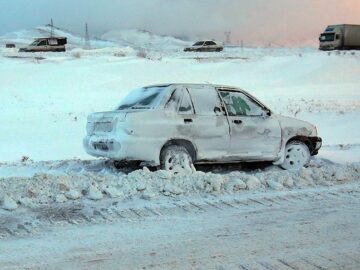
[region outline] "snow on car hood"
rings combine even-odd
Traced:
[[[281,127],[283,132],[283,135],[287,137],[294,136],[317,136],[317,132],[316,127],[308,122],[294,118],[280,115],[274,115],[279,121]]]

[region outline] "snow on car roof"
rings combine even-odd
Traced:
[[[235,90],[243,91],[241,88],[227,85],[221,85],[206,83],[169,83],[167,84],[159,84],[151,85],[143,87],[143,88],[160,87],[178,86],[189,86],[187,87],[195,86],[193,87],[200,86],[212,86],[216,88],[223,88]]]

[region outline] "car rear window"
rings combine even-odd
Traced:
[[[131,91],[120,103],[117,107],[117,110],[134,109],[152,109],[158,107],[160,103],[164,97],[169,88],[166,86],[161,86],[157,87],[152,87],[136,89]]]

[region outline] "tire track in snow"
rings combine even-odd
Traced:
[[[185,216],[195,214],[199,214],[210,211],[225,211],[228,209],[235,209],[244,214],[258,214],[265,211],[271,211],[281,209],[285,211],[290,211],[300,203],[321,202],[322,207],[325,205],[333,205],[339,203],[360,203],[360,184],[350,184],[348,185],[342,185],[326,188],[317,188],[302,190],[297,190],[282,192],[258,193],[252,194],[245,196],[233,195],[213,196],[210,198],[194,198],[170,199],[166,201],[151,202],[142,202],[142,205],[130,204],[129,205],[120,203],[111,199],[93,203],[91,205],[81,202],[74,202],[44,206],[35,208],[27,211],[9,212],[2,211],[2,218],[0,224],[0,238],[17,237],[24,237],[34,234],[40,234],[44,231],[51,230],[57,226],[94,224],[114,222],[137,222],[148,218],[159,219],[174,215]],[[315,211],[314,207],[311,207],[305,211]]]

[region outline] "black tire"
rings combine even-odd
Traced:
[[[114,167],[119,170],[124,169],[131,168],[135,168],[140,166],[140,162],[138,161],[134,161],[118,160],[114,160],[113,163]]]

